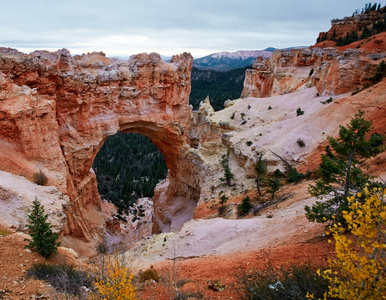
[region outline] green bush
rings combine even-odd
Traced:
[[[279,179],[283,177],[283,173],[279,170],[281,169],[276,169],[274,172],[274,177],[280,178]]]
[[[384,60],[382,60],[382,62],[377,66],[375,74],[371,79],[372,83],[375,84],[379,82],[385,77],[386,77],[386,64]]]
[[[240,290],[239,291],[241,300],[252,300],[296,300],[307,299],[307,291],[315,295],[317,299],[323,299],[324,293],[328,291],[329,281],[325,279],[321,276],[317,275],[316,271],[309,262],[302,265],[291,264],[287,267],[281,266],[278,270],[269,263],[265,269],[261,270],[254,270],[237,275]]]
[[[325,105],[330,103],[333,102],[333,98],[331,97],[327,99],[327,100],[319,102],[322,104]]]
[[[300,109],[302,108],[299,108],[301,107],[297,108],[297,111],[296,109],[297,116],[304,115],[304,111]]]
[[[24,240],[30,242],[26,247],[32,250],[36,250],[39,254],[46,258],[53,257],[57,253],[57,249],[60,245],[60,243],[56,242],[58,239],[58,234],[52,232],[52,225],[47,221],[48,215],[44,213],[44,208],[36,198],[35,199],[32,204],[32,208],[28,217],[30,224],[26,225],[33,240],[26,239]]]
[[[297,138],[297,143],[299,147],[305,147],[305,143],[304,140],[299,138],[298,140]]]
[[[90,277],[88,274],[82,271],[77,271],[73,265],[59,264],[61,265],[52,265],[43,263],[39,263],[33,265],[28,271],[28,276],[33,277],[40,280],[43,280],[51,284],[56,289],[61,292],[72,294],[77,296],[81,296],[81,287],[84,286],[90,288],[92,285]]]
[[[296,168],[291,168],[289,172],[288,171],[287,179],[287,183],[297,183],[306,178],[306,175],[298,172]]]
[[[250,197],[248,196],[246,196],[242,201],[242,203],[238,205],[238,215],[241,216],[247,215],[249,212],[253,207],[251,203]]]

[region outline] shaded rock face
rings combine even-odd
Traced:
[[[169,171],[167,183],[154,199],[155,203],[154,231],[168,230],[181,226],[180,220],[191,216],[199,194],[198,180],[194,174],[194,169],[186,157],[186,150],[189,146],[186,132],[190,124],[191,109],[188,104],[192,58],[190,54],[175,55],[169,63],[163,62],[158,54],[140,54],[132,57],[127,61],[105,57],[103,53],[71,56],[65,49],[56,52],[36,51],[27,55],[11,49],[0,48],[0,169],[18,175],[23,175],[32,180],[34,174],[40,170],[48,176],[48,185],[57,186],[60,191],[69,196],[70,202],[66,212],[67,220],[64,230],[64,235],[80,238],[87,242],[104,233],[104,222],[100,212],[100,201],[95,176],[91,167],[96,154],[107,137],[120,131],[140,133],[148,136],[164,155]]]
[[[290,93],[298,91],[315,86],[320,94],[329,94],[336,95],[348,92],[364,86],[375,73],[376,68],[385,56],[381,53],[369,54],[365,54],[356,49],[349,49],[345,51],[341,51],[331,48],[305,48],[301,49],[281,50],[275,50],[269,61],[259,57],[254,64],[252,70],[247,70],[241,97],[258,97],[262,98]]]

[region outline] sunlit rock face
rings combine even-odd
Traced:
[[[357,49],[350,49],[343,51],[339,51],[333,48],[304,48],[302,49],[280,50],[275,50],[270,59],[258,58],[254,64],[252,70],[247,70],[241,97],[261,97],[261,98],[291,93],[315,86],[321,95],[326,94],[336,95],[355,90],[364,86],[374,74],[377,66],[386,55],[375,52],[376,55],[368,54],[364,53]]]
[[[37,51],[27,55],[12,49],[0,48],[0,169],[18,175],[23,175],[32,180],[34,173],[41,171],[48,176],[48,185],[54,185],[63,193],[69,196],[70,203],[66,212],[67,220],[63,230],[64,236],[91,241],[98,238],[104,231],[104,222],[100,212],[100,201],[95,176],[91,168],[95,156],[107,137],[120,131],[140,133],[148,136],[164,155],[169,171],[168,182],[155,200],[154,231],[160,231],[179,227],[186,218],[193,215],[193,211],[199,192],[198,179],[194,177],[194,169],[186,158],[189,140],[187,134],[191,116],[191,110],[188,103],[192,60],[191,55],[186,53],[173,57],[169,64],[162,60],[158,54],[137,54],[126,61],[107,57],[102,53],[95,53],[71,56],[67,50],[63,49],[57,52]]]

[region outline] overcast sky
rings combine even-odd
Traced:
[[[330,27],[330,19],[353,15],[354,10],[363,8],[367,1],[351,0],[253,0],[173,0],[10,0],[1,2],[0,17],[0,47],[11,47],[27,53],[39,49],[54,51],[63,48],[69,49],[73,55],[95,51],[103,51],[109,56],[128,56],[142,52],[155,52],[167,56],[184,52],[191,52],[194,57],[198,57],[221,51],[258,50],[272,46],[278,48],[297,46],[308,46],[314,43],[320,31],[327,31]]]

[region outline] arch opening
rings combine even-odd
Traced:
[[[139,198],[153,198],[155,185],[167,177],[167,168],[164,157],[157,147],[152,142],[147,136],[140,134],[119,132],[114,135],[108,137],[104,142],[93,162],[93,168],[96,175],[99,193],[102,199],[112,203],[117,207],[118,216],[127,215],[131,212],[136,212],[134,205]]]

